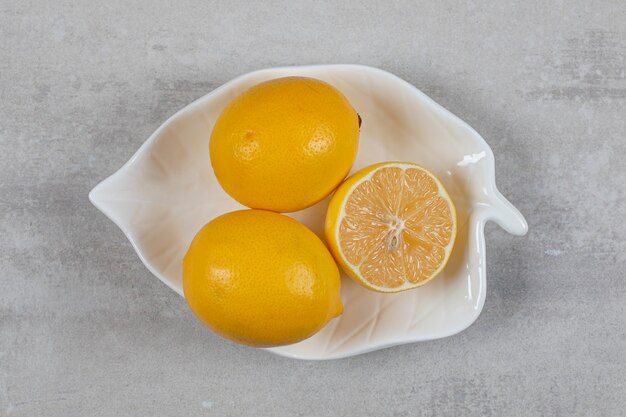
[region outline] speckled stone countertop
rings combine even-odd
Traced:
[[[0,2],[0,415],[13,416],[544,416],[623,416],[626,409],[626,88],[626,4],[622,1],[519,2],[443,1],[276,2],[152,1],[42,1]],[[498,187],[525,215],[531,231],[523,238],[512,236],[490,223],[486,228],[488,292],[485,307],[477,322],[465,331],[447,339],[392,348],[347,359],[324,362],[295,361],[227,342],[205,330],[188,312],[183,299],[149,274],[122,233],[87,201],[88,191],[100,180],[118,169],[170,114],[237,75],[264,67],[312,63],[358,63],[379,67],[406,79],[473,126],[487,141],[495,153]]]

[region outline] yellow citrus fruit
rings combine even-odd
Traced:
[[[326,83],[315,79],[302,77],[286,77],[272,80],[256,85],[235,98],[222,112],[213,128],[209,147],[212,166],[219,182],[226,192],[247,207],[283,212],[297,211],[318,202],[331,193],[347,175],[356,157],[359,134],[359,117],[348,101],[337,89]]]
[[[349,178],[338,188],[329,205],[326,220],[325,231],[330,250],[347,273],[357,282],[370,289],[381,292],[397,292],[422,286],[431,280],[443,269],[449,258],[456,236],[456,211],[451,199],[438,179],[424,167],[411,163],[389,162],[370,166],[358,172]]]
[[[258,347],[291,344],[307,338],[322,328],[329,320],[343,312],[340,297],[340,275],[337,265],[321,240],[307,228],[293,219],[277,213],[261,210],[243,210],[224,214],[205,225],[194,238],[183,261],[183,289],[188,305],[197,317],[218,334],[233,341]]]

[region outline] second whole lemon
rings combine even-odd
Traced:
[[[304,77],[285,77],[264,82],[253,87],[236,97],[223,111],[216,122],[210,138],[210,156],[215,175],[225,191],[242,204],[252,208],[265,209],[280,212],[290,212],[300,210],[316,203],[331,193],[348,174],[356,157],[359,135],[360,118],[349,102],[336,88],[320,80]]]
[[[343,312],[340,297],[340,274],[334,259],[322,242],[313,232],[295,220],[277,213],[261,210],[243,210],[225,214],[211,221],[201,229],[193,240],[183,261],[183,289],[188,305],[198,318],[221,336],[240,343],[258,347],[291,344],[309,337],[322,328],[329,320]]]

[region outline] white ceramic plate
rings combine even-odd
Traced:
[[[300,359],[329,359],[349,356],[400,344],[442,338],[462,331],[474,322],[483,308],[486,290],[484,228],[485,221],[493,220],[510,233],[524,235],[528,226],[522,215],[498,191],[495,184],[493,153],[481,136],[469,126],[410,84],[387,72],[370,67],[351,65],[326,65],[266,69],[240,76],[185,107],[165,122],[121,169],[95,187],[89,195],[91,202],[123,230],[147,268],[173,290],[182,295],[182,259],[194,235],[206,223],[220,214],[242,208],[221,189],[213,173],[208,153],[208,141],[214,122],[227,103],[244,90],[264,80],[293,75],[308,76],[326,81],[342,91],[362,117],[360,147],[353,171],[380,161],[410,161],[419,163],[435,173],[447,189],[456,206],[458,219],[458,235],[450,260],[440,276],[424,287],[398,294],[379,294],[360,287],[344,276],[341,281],[344,313],[311,338],[293,345],[268,349],[273,353]],[[292,214],[321,237],[328,199],[308,209]]]

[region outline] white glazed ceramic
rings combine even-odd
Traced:
[[[222,190],[213,174],[208,153],[208,141],[214,122],[227,103],[244,90],[264,80],[293,75],[308,76],[326,81],[342,91],[362,117],[360,147],[353,171],[380,161],[410,161],[419,163],[435,173],[447,189],[456,206],[458,219],[458,235],[450,260],[440,276],[424,287],[397,294],[379,294],[360,287],[344,276],[341,281],[344,313],[311,338],[293,345],[269,349],[273,353],[299,359],[329,359],[349,356],[400,344],[442,338],[462,331],[474,322],[483,308],[486,290],[484,228],[485,221],[493,220],[510,233],[524,236],[528,226],[522,215],[498,191],[495,184],[493,153],[481,136],[469,126],[410,84],[387,72],[370,67],[351,65],[326,65],[266,69],[240,76],[182,109],[163,124],[121,169],[95,187],[89,196],[92,203],[122,229],[149,270],[168,286],[181,295],[182,259],[191,240],[203,225],[220,214],[243,208]],[[328,199],[310,208],[292,215],[321,236]]]

